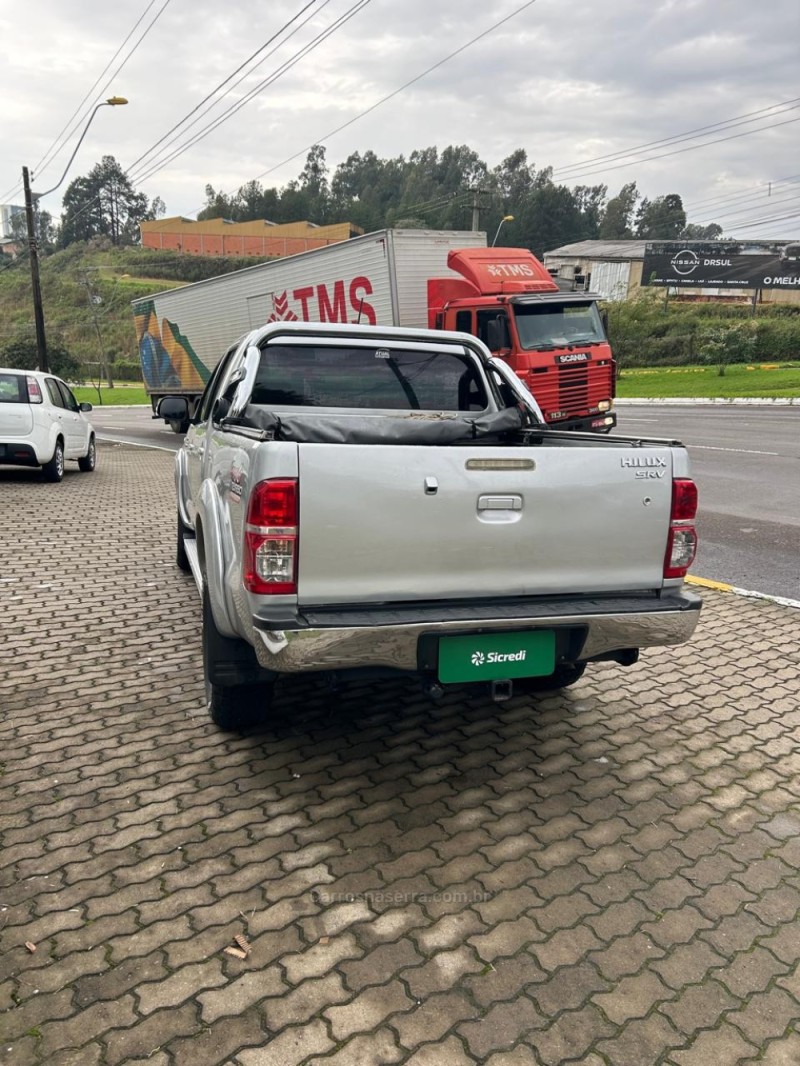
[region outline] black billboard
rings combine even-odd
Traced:
[[[646,243],[641,285],[683,288],[713,287],[747,290],[780,288],[800,290],[800,242],[760,246],[744,245],[737,242],[692,242],[661,241]]]

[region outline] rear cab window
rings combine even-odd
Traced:
[[[275,345],[263,349],[250,401],[253,405],[412,411],[483,411],[489,406],[486,390],[478,365],[465,354],[426,350],[318,345]]]

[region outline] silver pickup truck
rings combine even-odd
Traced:
[[[642,647],[680,643],[692,636],[701,602],[682,585],[696,548],[696,489],[680,442],[553,431],[543,424],[535,400],[511,371],[470,334],[341,325],[275,323],[252,332],[232,346],[214,371],[176,461],[178,566],[192,572],[202,595],[204,673],[211,717],[223,729],[239,729],[266,717],[276,678],[285,673],[326,672],[332,675],[415,673],[435,698],[448,685],[482,684],[496,700],[520,691],[561,688],[578,680],[588,663],[605,660],[631,665]],[[188,418],[184,397],[162,399],[160,417]]]

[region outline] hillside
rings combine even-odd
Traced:
[[[41,259],[41,279],[47,343],[64,346],[85,368],[87,378],[95,373],[100,351],[104,352],[115,366],[117,377],[137,380],[138,360],[130,301],[146,295],[254,264],[254,260],[189,256],[134,247],[93,247],[78,243]],[[4,348],[12,342],[35,337],[29,266],[26,255],[9,265],[0,264],[0,366]]]

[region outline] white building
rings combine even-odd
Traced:
[[[17,216],[24,216],[25,210],[23,206],[7,204],[0,204],[0,239],[10,238],[14,235],[12,225],[12,220]]]

